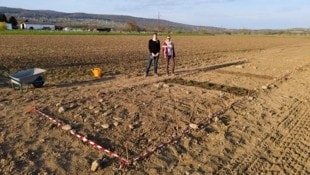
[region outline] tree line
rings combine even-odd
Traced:
[[[17,28],[18,23],[15,17],[13,16],[11,16],[7,21],[7,18],[5,14],[0,14],[0,22],[3,22],[12,24],[12,28],[14,29],[18,29]]]

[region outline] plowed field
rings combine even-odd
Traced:
[[[176,76],[166,76],[164,71],[165,63],[162,55],[159,62],[159,77],[151,76],[143,77],[146,63],[148,36],[94,36],[0,35],[0,64],[9,68],[11,73],[30,68],[38,67],[46,69],[46,82],[42,88],[29,88],[22,92],[7,85],[0,85],[0,174],[173,174],[310,174],[310,142],[309,138],[310,96],[310,38],[294,37],[238,36],[172,36],[176,49]],[[99,79],[92,78],[90,70],[95,67],[103,68],[103,76]],[[94,172],[90,169],[96,160],[99,164]],[[159,36],[162,42],[165,36]]]

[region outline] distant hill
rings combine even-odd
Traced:
[[[18,8],[0,7],[0,13],[4,13],[7,17],[13,16],[20,22],[28,21],[31,22],[38,22],[51,23],[59,26],[66,27],[104,27],[119,28],[124,27],[125,23],[131,22],[139,26],[139,28],[150,31],[153,31],[158,29],[166,31],[194,32],[200,31],[211,32],[223,31],[226,29],[221,28],[206,26],[196,26],[178,23],[160,19],[152,19],[121,15],[94,14],[80,13],[67,13],[48,10],[30,10]]]

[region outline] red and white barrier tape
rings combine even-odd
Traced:
[[[126,166],[130,164],[130,161],[129,161],[121,156],[115,153],[100,145],[93,141],[88,139],[83,135],[79,134],[75,131],[71,129],[69,130],[68,130],[70,134],[74,136],[84,142],[89,144],[95,148],[99,149],[99,150],[104,152],[110,156],[111,157],[116,158],[120,161],[120,165],[119,169],[121,169]],[[41,115],[47,118],[59,127],[61,127],[65,125],[60,121],[43,112],[36,108],[33,108],[32,111],[36,112]]]
[[[102,146],[88,139],[84,136],[71,129],[70,131],[69,129],[70,134],[83,141],[84,142],[89,144],[95,148],[99,149],[99,150],[104,152],[110,156],[116,158],[120,161],[120,165],[119,170],[129,165],[134,164],[145,159],[155,153],[155,151],[159,150],[180,139],[184,136],[190,133],[193,129],[187,127],[181,134],[176,136],[172,138],[168,141],[167,142],[163,142],[159,144],[153,148],[145,152],[134,158],[130,161],[109,150]],[[203,120],[200,122],[198,122],[198,125],[199,131],[207,126],[206,123],[210,123],[211,119],[212,119],[221,115],[222,115],[235,104],[244,100],[245,97],[235,101],[229,105],[214,113],[210,116],[210,118]],[[33,108],[32,111],[34,111],[38,113],[47,118],[59,127],[61,127],[65,125],[60,121],[48,115],[36,108]],[[280,80],[294,72],[290,72],[278,78],[273,82],[269,83],[269,85],[270,85]],[[87,97],[80,100],[83,102],[95,98],[93,97]],[[297,70],[303,67],[303,66],[299,67],[295,69]]]
[[[172,138],[167,142],[162,142],[164,143],[159,144],[153,148],[141,154],[137,157],[133,159],[133,162],[136,162],[141,161],[152,155],[156,151],[165,147],[177,140],[181,139],[185,135],[190,133],[192,129],[190,128],[186,128],[180,135]],[[245,100],[246,96],[242,98],[235,101],[218,111],[217,111],[214,113],[208,118],[199,122],[198,121],[198,126],[199,130],[200,130],[206,127],[208,125],[205,123],[210,123],[211,119],[215,119],[214,118],[224,114],[227,110],[231,109],[234,105]],[[294,72],[290,72],[286,74],[285,74],[269,84],[270,85],[286,77],[292,73]],[[302,66],[295,69],[297,70],[302,68]],[[257,92],[256,90],[255,92]]]
[[[166,147],[176,141],[188,134],[191,133],[192,129],[190,128],[186,128],[181,134],[176,136],[172,138],[168,141],[167,142],[163,142],[159,144],[153,148],[143,153],[136,157],[131,161],[130,161],[119,155],[115,153],[100,145],[93,141],[88,139],[83,135],[79,134],[75,131],[71,129],[69,131],[70,134],[82,141],[89,144],[95,148],[99,149],[101,151],[105,152],[108,156],[116,158],[120,161],[120,166],[118,170],[119,170],[129,165],[134,164],[147,158],[156,152],[156,151]],[[41,115],[45,117],[55,124],[59,127],[61,127],[65,125],[60,121],[56,119],[36,108],[33,108],[32,111],[36,112]],[[213,118],[223,114],[224,113],[235,103],[232,103],[232,104],[223,109],[212,114],[210,118],[207,118],[208,122]],[[202,129],[206,127],[205,122],[206,124],[206,120],[199,122],[198,127],[200,129]]]
[[[141,161],[154,154],[154,152],[167,146],[175,141],[179,140],[180,139],[191,132],[194,129],[187,127],[181,134],[170,139],[169,141],[165,142],[159,144],[153,148],[139,155],[138,157],[134,158],[132,162],[137,163],[135,162]],[[210,122],[213,118],[218,117],[221,115],[222,115],[235,104],[238,102],[242,101],[242,99],[241,99],[234,102],[222,109],[214,113],[208,118],[203,120],[198,123],[198,129],[200,130],[206,127],[207,126],[206,123],[210,123]]]
[[[133,163],[134,161],[135,163],[139,161],[141,161],[152,155],[154,152],[165,147],[174,142],[180,139],[185,135],[190,133],[192,129],[188,128],[184,130],[181,134],[170,139],[169,141],[165,142],[159,144],[153,148],[149,150],[144,153],[141,154],[137,157],[133,159]]]

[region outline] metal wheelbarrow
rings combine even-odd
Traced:
[[[23,89],[23,85],[25,84],[29,86],[27,86],[27,91],[30,84],[31,84],[35,87],[42,87],[45,81],[44,73],[47,71],[45,69],[37,68],[32,68],[34,69],[29,69],[20,71],[16,73],[9,75],[10,81],[13,89],[14,87],[15,89],[15,85],[17,85],[22,93]]]

